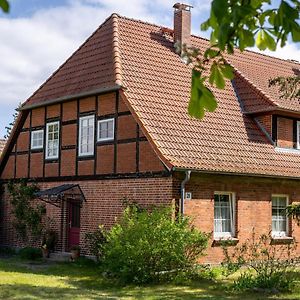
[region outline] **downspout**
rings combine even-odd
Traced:
[[[188,171],[185,171],[185,178],[181,183],[181,198],[180,213],[183,217],[184,213],[184,208],[185,192],[185,187],[186,183],[190,180],[191,171],[190,170],[186,170]]]

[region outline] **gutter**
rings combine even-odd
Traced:
[[[48,105],[53,104],[59,103],[67,100],[71,100],[82,97],[91,96],[97,94],[115,91],[119,90],[125,87],[121,87],[123,86],[117,84],[117,85],[112,86],[108,87],[100,88],[79,93],[70,95],[63,96],[58,98],[48,100],[37,103],[29,104],[27,106],[26,101],[19,110],[21,111],[40,107]]]
[[[184,214],[184,208],[185,192],[185,187],[186,183],[190,180],[191,171],[190,170],[186,170],[185,173],[185,178],[181,183],[181,195],[180,212],[181,216],[185,215]]]

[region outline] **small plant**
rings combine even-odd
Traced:
[[[26,247],[21,249],[20,250],[18,254],[19,254],[20,258],[25,259],[32,260],[36,260],[42,258],[42,250],[40,248]]]
[[[226,247],[223,248],[225,259],[222,266],[227,267],[227,275],[236,271],[243,265],[249,267],[234,283],[233,288],[238,290],[247,289],[274,291],[283,291],[290,290],[293,286],[295,282],[295,278],[290,274],[294,269],[296,260],[295,257],[295,251],[297,246],[295,242],[291,244],[275,245],[273,244],[271,235],[262,235],[257,239],[253,230],[252,238],[247,240],[242,244],[234,248],[230,253]]]
[[[12,212],[14,216],[14,220],[13,224],[19,237],[25,242],[30,242],[30,239],[39,240],[41,237],[43,229],[43,217],[46,213],[46,209],[44,204],[40,204],[34,205],[32,202],[38,189],[37,185],[33,184],[29,185],[26,180],[22,180],[18,181],[10,181],[8,185],[8,189],[11,196]]]
[[[118,224],[114,225],[111,230],[107,233],[107,243],[104,244],[103,251],[102,265],[106,273],[119,279],[126,282],[144,283],[166,281],[172,281],[179,273],[192,271],[194,266],[203,253],[207,246],[208,239],[208,235],[201,232],[191,226],[189,219],[185,217],[181,217],[176,220],[173,217],[173,210],[165,208],[154,208],[150,211],[140,210],[136,206],[131,206],[126,208]]]
[[[74,245],[70,247],[71,255],[71,259],[72,261],[76,261],[80,256],[80,251],[81,249],[79,245]]]
[[[98,229],[96,231],[92,232],[86,233],[85,237],[85,241],[88,247],[91,254],[95,256],[98,262],[100,261],[103,255],[103,247],[107,240],[106,239],[105,232],[103,226],[100,225]]]

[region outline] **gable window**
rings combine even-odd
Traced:
[[[47,123],[46,132],[46,159],[57,159],[59,155],[59,123],[58,121],[56,122]]]
[[[31,132],[31,149],[42,149],[43,147],[44,134],[44,130],[36,130]]]
[[[275,237],[283,237],[288,236],[288,219],[286,213],[286,208],[288,204],[288,196],[284,195],[273,195],[272,198],[272,236]]]
[[[235,207],[234,194],[229,192],[215,192],[214,197],[214,238],[225,238],[234,237],[235,233]]]
[[[95,116],[87,116],[85,117],[81,117],[79,120],[79,151],[78,149],[79,156],[83,156],[94,155],[94,131],[95,125],[94,127],[95,121]]]
[[[100,141],[104,141],[113,140],[114,138],[114,120],[113,118],[111,119],[107,119],[98,121],[98,136],[97,140]]]

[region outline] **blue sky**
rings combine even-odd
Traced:
[[[5,134],[5,126],[11,121],[13,112],[18,103],[25,101],[85,40],[111,13],[116,12],[123,15],[171,27],[173,26],[173,4],[177,1],[162,0],[58,0],[10,0],[11,6],[11,12],[7,15],[0,11],[0,38],[1,42],[0,51],[0,137]],[[194,34],[208,35],[199,31],[199,25],[208,17],[211,0],[189,0],[188,3],[194,6],[192,10],[192,30]],[[289,43],[284,49],[280,49],[273,55],[284,58],[291,58],[300,60],[300,47]]]

